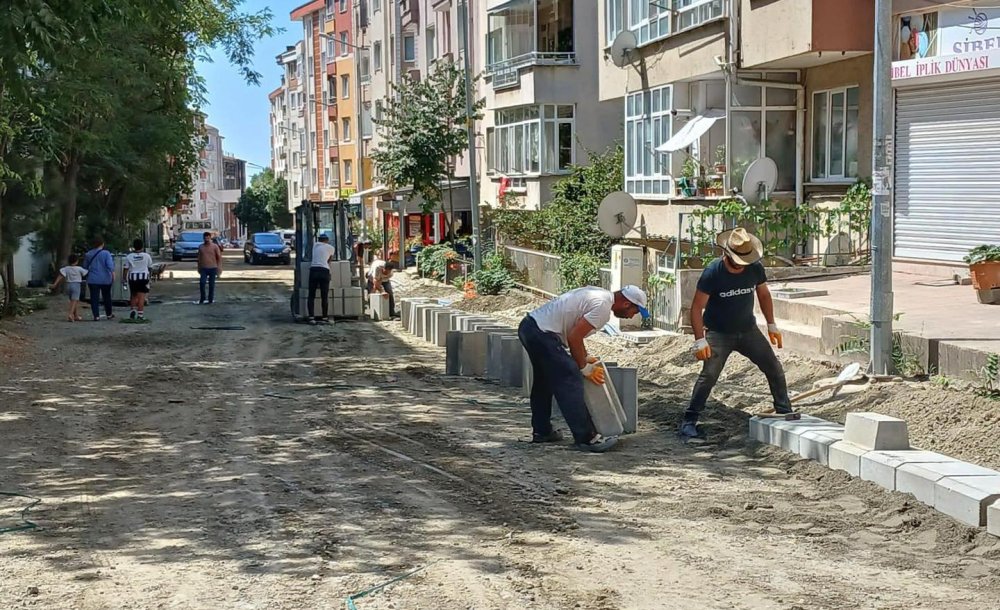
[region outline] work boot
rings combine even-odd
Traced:
[[[559,442],[563,440],[562,434],[559,431],[553,430],[546,434],[533,433],[531,443],[546,443]]]
[[[678,435],[682,440],[686,440],[696,438],[700,438],[702,435],[698,430],[695,422],[686,422],[688,421],[682,423],[678,431]]]
[[[618,441],[618,437],[604,437],[597,433],[589,442],[575,444],[576,448],[582,451],[596,453],[602,453],[607,451],[616,445]]]
[[[794,409],[790,407],[777,407],[777,405],[774,409],[776,414],[789,414],[794,413]]]

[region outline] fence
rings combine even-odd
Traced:
[[[649,302],[649,308],[653,327],[676,332],[681,309],[679,300],[680,294],[676,287],[679,277],[678,271],[674,266],[674,254],[668,252],[656,253],[656,261],[655,274],[649,277],[647,282]]]
[[[546,253],[514,246],[504,246],[504,254],[519,277],[520,281],[518,285],[525,288],[537,291],[552,297],[558,296],[561,291],[561,282],[560,269],[561,257]]]

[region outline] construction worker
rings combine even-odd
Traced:
[[[372,263],[370,269],[367,274],[366,289],[369,294],[376,293],[381,293],[383,297],[389,299],[390,317],[394,318],[398,317],[395,307],[395,301],[393,288],[391,279],[395,270],[398,268],[396,263],[391,261],[387,262],[380,259],[375,259]]]
[[[647,297],[643,290],[631,284],[616,292],[594,287],[583,287],[566,293],[531,312],[519,323],[518,336],[529,357],[534,372],[530,400],[532,414],[533,444],[562,441],[561,435],[552,428],[551,409],[554,396],[571,431],[578,449],[598,453],[606,451],[617,443],[617,438],[606,438],[597,433],[584,400],[584,378],[589,383],[604,384],[606,372],[586,350],[584,338],[603,328],[610,320],[612,314],[621,319],[629,319],[640,313],[645,319],[649,315],[646,309]]]
[[[700,437],[697,425],[699,416],[731,353],[735,351],[745,356],[764,373],[768,381],[777,413],[792,413],[783,369],[768,341],[778,348],[782,348],[782,335],[775,323],[772,297],[768,288],[765,270],[760,262],[763,252],[761,241],[741,227],[718,234],[716,241],[724,255],[706,267],[699,280],[691,308],[691,320],[695,341],[693,350],[697,359],[704,363],[679,430],[679,435],[685,439]],[[767,323],[768,339],[758,328],[754,312],[754,297],[755,293]]]

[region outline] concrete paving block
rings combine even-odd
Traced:
[[[842,430],[843,426],[817,417],[801,414],[800,419],[790,421],[774,418],[765,418],[775,420],[770,425],[770,443],[792,453],[800,454],[800,438],[804,433],[812,431],[826,431],[837,432]]]
[[[816,430],[804,432],[799,438],[799,456],[812,460],[824,466],[829,466],[829,449],[834,443],[842,441],[844,437],[844,430]]]
[[[771,444],[771,426],[772,420],[755,417],[751,417],[749,421],[749,430],[748,434],[750,438],[760,443]]]
[[[389,300],[381,294],[373,293],[369,295],[369,310],[371,318],[376,321],[387,321],[391,318],[391,313],[389,309]]]
[[[848,413],[845,425],[845,440],[865,449],[886,451],[891,450],[909,450],[908,432],[905,420],[876,413]]]
[[[463,331],[461,342],[460,357],[461,361],[460,370],[460,375],[465,376],[473,376],[478,377],[484,375],[486,367],[486,346],[487,333],[479,331]]]
[[[514,330],[507,326],[495,320],[489,319],[487,320],[473,321],[468,324],[468,330],[478,331],[479,330],[490,330],[499,329]]]
[[[456,330],[469,331],[473,330],[472,325],[478,322],[496,325],[496,321],[494,319],[482,316],[468,316],[461,319],[459,323],[461,325]]]
[[[605,436],[620,436],[624,431],[624,413],[618,400],[616,391],[610,378],[602,385],[595,384],[585,379],[583,382],[585,402],[592,421],[597,432]]]
[[[533,378],[533,367],[528,354],[522,344],[522,354],[523,364],[521,389],[522,387],[522,396],[530,397]]]
[[[896,471],[896,491],[911,494],[926,505],[935,506],[935,489],[937,482],[946,477],[989,476],[996,474],[993,470],[954,459],[950,461],[935,463],[910,463],[899,466]]]
[[[427,302],[427,299],[423,298],[405,298],[400,301],[401,315],[401,322],[402,326],[405,330],[409,331],[412,318],[412,312],[417,304]]]
[[[993,535],[1000,537],[1000,499],[992,504],[987,509],[987,532]]]
[[[524,361],[524,352],[518,336],[504,336],[501,340],[501,360],[500,381],[502,386],[516,387],[520,387],[522,382]]]
[[[625,415],[624,434],[631,434],[637,431],[638,408],[638,377],[637,368],[619,367],[614,364],[605,362],[605,366],[616,390]]]
[[[425,319],[425,311],[439,307],[434,303],[421,303],[416,305],[415,306],[409,327],[409,331],[413,336],[422,338]]]
[[[888,490],[896,491],[896,472],[901,465],[912,463],[940,463],[954,461],[953,458],[934,452],[918,450],[908,450],[904,451],[872,451],[861,457],[860,475],[863,480],[871,481]]]
[[[978,527],[987,525],[987,508],[1000,498],[1000,471],[990,476],[970,476],[946,477],[936,482],[934,509],[948,515],[965,524]]]
[[[452,321],[457,315],[454,310],[445,310],[437,312],[433,323],[435,338],[435,345],[441,347],[445,347],[447,334],[452,328]]]
[[[853,476],[860,476],[860,465],[861,457],[870,450],[858,446],[846,440],[835,442],[829,446],[828,462],[828,466],[832,469],[842,470]]]
[[[486,378],[500,381],[501,376],[502,362],[502,339],[505,337],[515,337],[514,330],[498,329],[487,329],[487,361],[485,374]]]
[[[462,331],[449,331],[446,335],[446,375],[460,375],[461,371],[461,345],[463,337]]]
[[[422,310],[423,319],[421,325],[421,333],[419,336],[425,341],[432,343],[435,341],[434,327],[433,326],[436,315],[440,312],[445,312],[449,309],[440,307],[430,307]]]

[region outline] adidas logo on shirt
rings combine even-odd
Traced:
[[[727,292],[723,292],[719,293],[719,296],[724,298],[728,297],[732,297],[745,295],[753,293],[755,290],[755,288],[749,287],[748,288],[738,289],[734,289]]]

